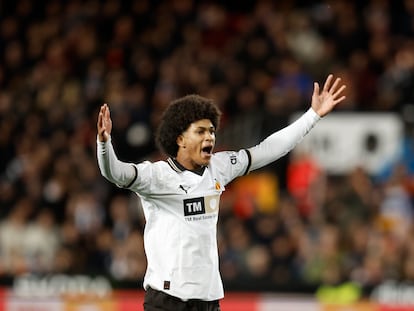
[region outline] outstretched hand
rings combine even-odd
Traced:
[[[110,111],[108,106],[105,102],[101,107],[99,112],[97,125],[98,137],[99,141],[104,142],[108,140],[111,133],[112,127],[112,121],[110,115]]]
[[[312,101],[311,105],[314,111],[321,117],[325,116],[327,114],[339,103],[343,101],[346,97],[342,94],[346,87],[344,84],[340,85],[341,78],[336,78],[334,82],[333,81],[334,77],[331,73],[327,78],[323,87],[322,92],[320,92],[320,88],[317,82],[314,83],[314,89],[312,97]]]

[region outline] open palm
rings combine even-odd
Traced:
[[[321,92],[318,82],[314,82],[314,89],[312,97],[312,107],[319,116],[322,117],[329,113],[337,104],[341,102],[346,98],[343,94],[343,92],[347,86],[343,84],[340,84],[342,78],[336,78],[333,83],[334,78],[331,73],[327,78]]]

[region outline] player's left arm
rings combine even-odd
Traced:
[[[327,78],[323,87],[322,91],[320,91],[319,84],[315,81],[312,99],[311,108],[292,124],[270,135],[259,144],[249,149],[251,157],[251,170],[257,169],[270,163],[285,155],[296,146],[321,118],[334,109],[334,107],[345,99],[343,92],[347,86],[341,84],[341,78],[334,78],[331,73]]]

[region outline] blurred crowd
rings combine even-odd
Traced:
[[[97,111],[104,101],[110,105],[113,122],[113,143],[120,159],[133,162],[162,159],[153,142],[153,134],[163,110],[171,100],[191,92],[215,99],[224,114],[218,134],[219,148],[249,147],[270,133],[288,124],[290,116],[309,107],[314,81],[322,82],[329,72],[342,77],[347,87],[347,100],[337,111],[393,112],[399,114],[409,128],[414,114],[406,113],[414,102],[414,0],[265,1],[131,0],[127,1],[107,0],[18,0],[0,2],[0,277],[18,276],[28,273],[43,275],[54,273],[81,274],[104,274],[114,280],[140,282],[146,267],[142,235],[145,222],[136,196],[107,182],[99,173],[95,155]],[[350,280],[369,287],[390,279],[414,281],[413,168],[405,161],[392,166],[389,174],[379,179],[358,167],[341,176],[331,176],[319,168],[312,170],[314,176],[304,189],[305,196],[297,194],[291,181],[293,162],[287,157],[229,186],[223,197],[218,227],[222,277],[226,286],[236,286],[299,289],[308,285],[335,284]],[[252,131],[245,128],[256,118],[262,121]],[[408,144],[414,136],[407,130]],[[250,192],[252,184],[263,186]]]

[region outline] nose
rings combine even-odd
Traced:
[[[215,134],[207,131],[205,137],[205,139],[209,141],[213,141],[215,138]]]

